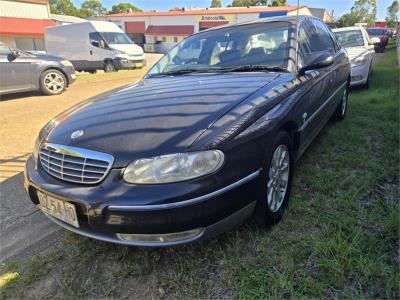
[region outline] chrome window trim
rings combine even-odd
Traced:
[[[41,163],[43,169],[51,176],[67,182],[85,184],[85,185],[96,184],[102,181],[109,173],[111,169],[114,162],[114,158],[112,155],[105,153],[86,149],[63,145],[44,142],[39,148],[39,159]],[[50,164],[54,164],[41,157],[41,150],[51,151],[64,156],[66,155],[79,158],[84,159],[82,171],[82,180],[74,180],[63,178],[63,176],[58,176],[53,173],[48,171],[47,168],[49,168],[53,170],[53,172],[58,172],[58,170],[54,170],[50,166]],[[83,175],[85,172],[92,173],[99,173],[97,172],[93,172],[90,170],[85,171],[85,166],[92,166],[102,168],[106,169],[105,170],[102,176],[96,181],[87,182],[83,181]],[[104,163],[108,163],[108,166],[100,167],[97,165],[85,162],[89,159],[103,161]],[[63,162],[69,162],[71,161],[61,159],[61,168],[63,168]],[[76,175],[64,174],[71,177],[75,177],[80,178]],[[47,166],[43,165],[42,160],[47,162]],[[93,179],[89,176],[85,176],[85,177]],[[78,172],[82,170],[76,171]]]
[[[249,181],[254,179],[260,175],[261,170],[257,170],[257,171],[223,188],[202,196],[178,202],[165,204],[145,205],[111,205],[107,207],[109,210],[116,211],[120,210],[127,211],[140,211],[159,210],[170,209],[195,204],[217,196],[229,191]]]

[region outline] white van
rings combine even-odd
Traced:
[[[62,57],[71,61],[77,71],[86,71],[93,72],[97,70],[102,69],[107,72],[123,69],[140,68],[146,64],[145,56],[142,48],[132,42],[128,36],[115,24],[111,22],[99,21],[89,21],[78,23],[46,28],[45,33],[45,47],[48,54]]]

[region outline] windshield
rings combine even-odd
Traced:
[[[238,26],[234,26],[208,31],[200,33],[186,39],[171,50],[150,70],[148,74],[159,74],[177,71],[192,70],[214,70],[232,68],[238,68],[252,65],[273,67],[286,69],[288,62],[290,27],[290,22],[274,22],[251,24]]]
[[[368,34],[371,35],[384,35],[385,33],[386,32],[382,29],[367,29]]]
[[[108,45],[109,44],[133,44],[133,43],[130,39],[125,33],[119,32],[100,32],[101,36],[104,38]]]
[[[351,47],[355,47],[364,46],[364,42],[363,37],[361,30],[351,30],[347,31],[341,31],[333,33],[336,35],[336,36],[339,42],[342,46],[346,48]]]

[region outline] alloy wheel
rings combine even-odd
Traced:
[[[282,205],[287,192],[288,184],[289,181],[290,155],[289,151],[286,145],[280,144],[276,149],[273,155],[270,166],[267,187],[267,195],[268,207],[272,212],[276,212],[280,209]]]
[[[55,93],[56,93],[64,89],[65,81],[64,83],[64,79],[60,74],[53,72],[51,72],[47,74],[44,79],[44,83],[47,89],[52,92]]]

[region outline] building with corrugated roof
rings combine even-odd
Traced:
[[[48,3],[48,0],[18,0],[8,1],[0,0],[0,41],[11,47],[29,51],[44,51],[44,31],[47,26],[56,26],[56,23],[51,20],[50,11]]]
[[[256,7],[240,7],[218,8],[198,9],[171,11],[130,12],[114,14],[96,17],[96,20],[101,20],[113,22],[126,32],[134,42],[140,45],[144,45],[145,49],[149,52],[160,46],[163,52],[172,47],[181,40],[190,35],[209,28],[228,24],[232,24],[250,21],[262,18],[266,18],[278,16],[313,15],[307,6],[286,6],[276,7],[258,6]]]

